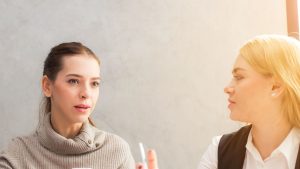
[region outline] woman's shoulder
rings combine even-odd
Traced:
[[[106,138],[105,142],[108,144],[113,144],[117,146],[124,147],[128,146],[128,145],[127,141],[120,136],[114,133],[109,132],[105,131],[101,131],[104,133],[105,133]]]
[[[249,126],[247,127],[243,127],[239,129],[236,131],[221,135],[215,136],[213,137],[211,142],[206,150],[203,154],[201,159],[199,163],[198,169],[210,168],[211,169],[217,169],[218,161],[218,156],[219,146],[226,145],[226,146],[228,145],[227,143],[232,141],[233,140],[237,138],[235,137],[240,137],[241,133],[245,133],[248,131],[249,127]]]
[[[95,128],[95,140],[100,140],[101,143],[102,141],[102,147],[107,147],[115,149],[118,149],[129,150],[129,144],[121,137],[116,134],[109,132],[101,130],[97,128]]]
[[[32,144],[34,145],[37,141],[35,133],[32,133],[32,134],[24,136],[19,136],[11,139],[11,140],[7,145],[1,152],[1,155],[5,155],[3,154],[10,155],[18,155]]]
[[[101,153],[106,153],[104,154],[116,163],[119,162],[118,166],[121,166],[118,168],[135,168],[135,164],[131,151],[129,144],[121,137],[113,133],[96,129],[98,134],[96,134],[96,137],[101,137],[102,135],[103,140],[102,145],[99,147],[98,152]]]
[[[12,139],[11,140],[4,149],[1,150],[0,155],[0,167],[7,168],[12,168],[12,166],[18,166],[18,162],[23,161],[21,160],[25,157],[22,156],[26,154],[25,152],[31,149],[30,148],[30,147],[34,147],[35,142],[37,142],[34,134],[33,134],[26,136],[22,136],[16,137]]]
[[[98,152],[101,153],[101,152],[104,153],[112,159],[115,159],[115,161],[119,161],[123,163],[119,165],[126,166],[131,166],[128,168],[134,168],[134,160],[132,156],[131,150],[129,144],[121,137],[113,133],[108,132],[97,129],[98,130],[96,136],[96,137],[102,136],[103,140],[102,143],[99,148]]]

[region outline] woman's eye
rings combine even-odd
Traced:
[[[234,76],[235,81],[236,80],[240,80],[244,78],[241,76]]]
[[[72,84],[79,84],[79,81],[75,79],[71,79],[67,81],[69,82],[67,83]]]
[[[91,84],[95,87],[97,87],[101,84],[98,82],[94,82]]]

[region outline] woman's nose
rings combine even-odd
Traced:
[[[90,87],[85,86],[83,87],[82,88],[80,92],[80,98],[82,99],[86,99],[90,97],[90,92],[92,91],[88,88]]]
[[[227,86],[224,88],[224,92],[227,94],[231,94],[235,91],[234,90],[232,86]]]

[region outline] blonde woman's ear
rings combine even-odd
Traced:
[[[42,85],[42,88],[43,92],[46,97],[51,97],[51,82],[49,78],[45,75],[42,77],[42,83],[41,81]]]
[[[272,87],[271,96],[274,97],[281,95],[281,94],[284,90],[284,85],[282,85],[282,83],[277,80],[274,79],[273,82]]]

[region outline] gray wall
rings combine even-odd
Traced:
[[[286,21],[285,0],[151,0],[147,1],[133,0],[74,0],[70,1],[54,0],[14,0],[0,0],[0,7],[0,94],[0,111],[1,115],[0,124],[0,146],[1,150],[14,136],[27,134],[35,129],[37,123],[39,102],[42,96],[40,88],[40,82],[42,70],[42,63],[51,47],[64,41],[81,41],[95,51],[100,57],[102,61],[102,73],[103,79],[99,103],[93,116],[99,128],[118,134],[128,141],[136,160],[140,160],[137,142],[141,141],[148,147],[157,149],[161,169],[195,169],[199,159],[214,135],[218,135],[235,129],[241,125],[229,120],[226,99],[223,89],[230,79],[231,68],[240,46],[248,39],[255,35],[269,33],[275,33],[286,34]]]

